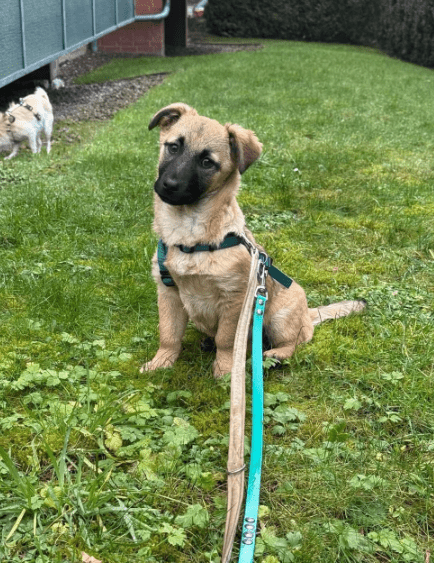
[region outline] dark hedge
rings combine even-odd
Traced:
[[[223,36],[270,38],[309,41],[348,43],[378,47],[392,56],[427,66],[434,66],[434,0],[236,0],[208,0],[204,15],[210,32]]]
[[[382,12],[378,28],[378,46],[389,54],[408,61],[430,67],[434,67],[434,0],[381,0]]]

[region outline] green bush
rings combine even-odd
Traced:
[[[434,0],[381,0],[381,15],[378,28],[378,43],[381,49],[393,56],[415,63],[430,67],[434,66]]]
[[[231,0],[209,0],[205,12],[208,28],[213,33],[224,36],[252,37],[310,41],[347,43],[378,47],[392,56],[427,66],[434,66],[434,0],[290,0],[272,0],[265,2],[258,0],[239,0],[236,4]]]
[[[289,39],[312,41],[347,41],[347,35],[343,16],[345,12],[342,8],[342,0],[299,0],[288,2],[284,0],[274,0],[270,2],[263,2],[259,0],[241,0],[235,3],[230,0],[209,0],[205,13],[210,31],[217,34],[227,36],[255,37]],[[344,0],[345,4],[352,0]]]

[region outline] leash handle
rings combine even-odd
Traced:
[[[261,477],[263,441],[263,411],[264,401],[262,352],[262,338],[263,320],[267,296],[257,293],[253,320],[252,343],[252,418],[251,451],[248,482],[248,488],[243,522],[241,543],[238,563],[249,563],[253,562],[257,527]]]

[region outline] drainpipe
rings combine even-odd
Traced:
[[[166,0],[165,6],[161,12],[156,14],[135,15],[135,21],[151,21],[160,20],[165,18],[169,15],[170,11],[170,0]]]

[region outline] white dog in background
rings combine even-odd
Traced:
[[[52,107],[47,94],[42,88],[37,87],[34,93],[27,96],[21,99],[19,104],[12,103],[5,113],[0,113],[0,151],[10,150],[12,151],[6,159],[13,158],[18,152],[20,143],[26,140],[28,141],[32,153],[39,153],[42,146],[41,134],[44,133],[46,140],[46,145],[47,153],[49,153],[51,148],[51,137],[53,126],[53,114]]]

